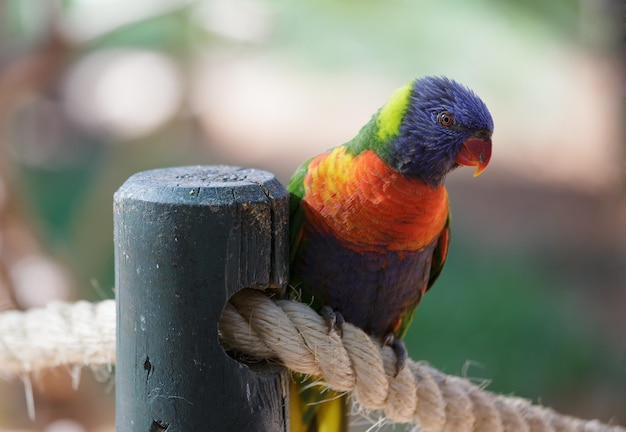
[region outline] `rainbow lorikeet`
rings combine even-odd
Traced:
[[[484,102],[469,89],[445,77],[425,77],[409,83],[396,91],[352,140],[308,160],[297,169],[288,187],[290,194],[290,284],[300,298],[322,312],[330,326],[347,321],[394,348],[401,369],[407,350],[401,340],[423,295],[433,284],[439,275],[446,259],[450,233],[449,199],[443,182],[447,174],[459,165],[475,167],[475,177],[485,169],[491,157],[492,118]],[[344,397],[311,384],[314,379],[298,377],[291,395],[291,431],[341,431],[347,427],[347,404]]]

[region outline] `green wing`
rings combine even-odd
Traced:
[[[451,216],[449,212],[443,229],[438,239],[437,245],[433,252],[433,254],[430,272],[429,279],[426,291],[430,289],[439,276],[444,266],[447,256],[451,232],[450,228],[451,222]]]
[[[313,158],[311,158],[299,166],[299,167],[295,172],[287,188],[290,194],[290,252],[289,250],[290,264],[293,263],[296,253],[300,245],[302,227],[304,220],[304,214],[301,206],[301,202],[304,195],[304,179],[308,170],[308,167]]]

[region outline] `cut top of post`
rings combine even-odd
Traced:
[[[263,253],[270,261],[269,277],[263,287],[283,290],[287,282],[288,268],[288,221],[289,195],[287,191],[272,173],[257,169],[249,169],[233,166],[186,166],[151,170],[134,174],[115,192],[114,205],[116,214],[129,214],[119,207],[124,206],[146,204],[151,212],[158,212],[165,214],[201,207],[216,215],[221,214],[226,218],[233,217],[242,226],[255,227],[256,231],[243,228],[242,232],[254,232],[258,234],[247,243],[250,254],[255,252],[249,249],[256,239],[271,239],[267,245],[269,250]],[[258,274],[242,275],[241,281],[244,285],[248,281],[253,285],[259,284]]]
[[[279,199],[286,196],[286,191],[273,174],[266,171],[255,169],[249,169],[233,166],[188,166],[150,170],[138,173],[129,178],[119,189],[116,193],[116,201],[126,197],[144,201],[152,201],[178,203],[185,202],[192,203],[196,202],[200,205],[222,204],[226,201],[239,202],[254,199],[256,194],[249,194],[256,191],[269,199]],[[233,198],[228,199],[229,195]]]

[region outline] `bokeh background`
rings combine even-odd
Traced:
[[[448,180],[453,216],[453,239],[448,263],[436,287],[424,299],[407,339],[411,357],[426,360],[444,371],[488,383],[490,390],[524,397],[572,415],[626,424],[626,183],[624,146],[623,3],[616,0],[449,0],[445,2],[401,0],[5,0],[0,2],[0,310],[36,308],[53,300],[100,299],[113,297],[112,193],[132,174],[144,169],[187,164],[231,164],[272,170],[285,184],[300,161],[351,138],[395,89],[415,77],[429,74],[446,75],[470,86],[486,101],[496,122],[491,167],[476,180],[468,169],[455,171]],[[0,381],[0,429],[20,431],[110,431],[114,429],[113,378],[108,374],[60,369],[34,376],[36,419],[28,419],[22,379],[9,377]],[[354,421],[365,431],[366,418]]]

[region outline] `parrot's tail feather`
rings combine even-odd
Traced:
[[[291,380],[290,399],[290,431],[295,432],[347,432],[348,416],[347,394],[335,392],[318,384],[316,380],[297,375]]]

